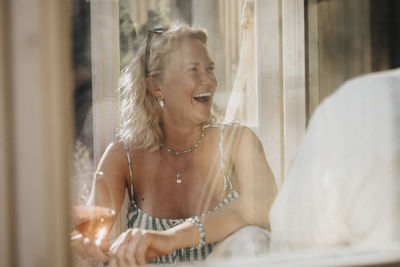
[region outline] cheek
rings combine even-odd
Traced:
[[[211,78],[213,82],[215,87],[216,87],[218,83],[216,77],[214,73],[213,73],[211,77]]]
[[[214,81],[211,91],[212,89],[212,96],[214,96],[215,91],[216,93],[217,86],[218,84],[216,80],[215,79],[215,83]]]
[[[179,109],[180,107],[190,105],[191,99],[192,101],[192,94],[190,90],[189,91],[187,86],[185,87],[180,84],[176,84],[176,86],[168,88],[168,90],[165,95],[166,99],[166,101],[170,102],[172,106]]]

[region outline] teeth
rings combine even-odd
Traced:
[[[197,98],[198,97],[202,97],[211,96],[211,93],[209,92],[205,92],[207,93],[203,93],[193,96]]]

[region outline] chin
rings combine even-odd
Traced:
[[[211,118],[211,112],[207,113],[209,114],[201,114],[201,116],[198,116],[197,121],[200,123],[198,124],[203,124],[209,122]]]

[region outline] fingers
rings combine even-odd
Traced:
[[[130,260],[127,261],[130,262],[134,264],[134,266],[138,266],[140,265],[137,259],[137,253],[141,246],[142,235],[143,235],[141,230],[137,229],[135,230],[137,231],[132,231],[130,237],[131,239],[126,250],[126,252],[125,257]]]
[[[85,262],[86,265],[91,266],[95,266],[98,264],[103,264],[108,261],[108,258],[104,251],[91,240],[88,238],[81,235],[75,235],[71,240],[71,246],[75,260],[81,263]]]
[[[88,254],[93,256],[93,258],[96,258],[102,261],[102,262],[106,262],[108,258],[107,256],[99,246],[95,245],[93,241],[92,241],[88,238],[84,238],[83,243],[83,245]]]
[[[73,256],[78,258],[79,259],[84,259],[86,255],[87,255],[86,250],[82,242],[82,236],[78,237],[77,237],[72,240],[71,241],[71,248],[73,252]],[[81,240],[78,240],[79,239]]]
[[[148,241],[147,234],[146,232],[142,234],[142,238],[138,241],[135,258],[138,266],[141,266],[146,264],[146,253],[148,249]]]
[[[139,262],[137,256],[141,253],[142,248],[143,232],[141,229],[129,229],[129,230],[120,235],[110,248],[110,259],[111,257],[110,263],[115,266],[136,266],[147,263],[144,261]],[[142,256],[139,257],[142,259]]]
[[[125,253],[124,249],[127,247],[123,245],[128,242],[128,240],[129,230],[120,235],[113,243],[109,249],[110,259],[111,266],[125,266]]]
[[[167,243],[165,240],[166,237],[160,232],[151,231],[139,229],[129,229],[118,237],[110,247],[109,252],[111,266],[118,266],[122,267],[127,266],[139,266],[146,265],[147,260],[155,258],[159,256],[168,254],[170,252],[168,248]]]

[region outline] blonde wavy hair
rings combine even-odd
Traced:
[[[140,46],[135,57],[129,65],[122,71],[119,83],[119,87],[121,96],[121,125],[116,136],[132,148],[153,150],[158,149],[160,145],[164,140],[161,118],[161,109],[158,103],[158,99],[151,94],[146,87],[145,76],[145,57],[147,37]],[[193,27],[183,23],[176,23],[160,34],[153,34],[150,45],[150,53],[148,63],[148,76],[157,78],[161,78],[166,63],[165,59],[169,53],[178,47],[177,45],[187,38],[198,38],[203,44],[207,45],[207,34],[205,30],[201,28]]]

